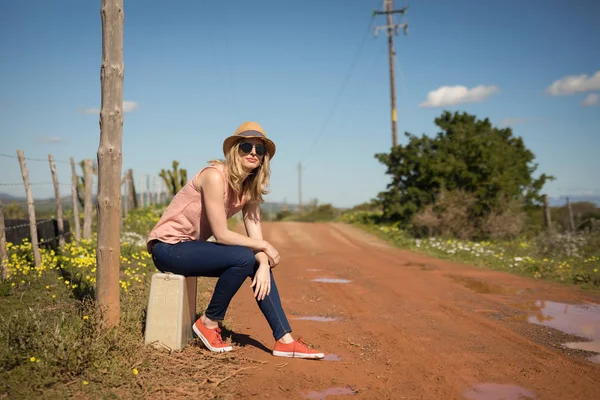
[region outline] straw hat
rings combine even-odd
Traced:
[[[268,139],[262,127],[257,122],[243,122],[237,129],[233,135],[226,138],[223,143],[223,151],[225,155],[227,155],[232,146],[238,141],[244,138],[254,137],[263,140],[271,159],[275,156],[276,148],[274,142]]]

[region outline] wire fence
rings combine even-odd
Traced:
[[[25,157],[22,150],[18,150],[16,156],[0,153],[0,169],[3,173],[0,177],[0,264],[4,279],[7,274],[7,243],[18,245],[25,241],[31,244],[35,265],[39,268],[41,261],[39,249],[45,246],[57,249],[62,247],[68,242],[92,239],[95,216],[95,186],[97,186],[97,168],[90,158],[76,162],[72,157],[68,160],[55,160],[50,153],[47,159]],[[126,218],[130,210],[164,202],[168,197],[165,182],[155,176],[151,180],[148,174],[139,174],[135,180],[132,168],[123,173],[121,180],[121,201],[122,219]],[[136,180],[140,184],[136,190]],[[39,166],[42,161],[46,166]]]

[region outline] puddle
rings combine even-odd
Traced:
[[[585,338],[590,340],[590,342],[573,342],[563,344],[569,348],[600,353],[600,305],[572,305],[550,301],[536,301],[533,305],[534,314],[530,315],[527,320],[532,323],[549,327],[559,330],[565,333]],[[588,359],[600,364],[600,354]]]
[[[488,294],[502,294],[515,293],[516,290],[509,288],[493,284],[473,278],[464,276],[450,275],[451,278],[457,282],[462,283],[466,287],[472,290],[477,293]]]
[[[335,354],[327,354],[323,359],[323,360],[328,361],[341,361],[342,359],[341,357]]]
[[[333,278],[317,278],[315,279],[311,280],[315,282],[332,283],[348,283],[352,280]]]
[[[327,396],[350,395],[354,395],[355,391],[350,388],[346,387],[344,388],[339,387],[335,388],[330,388],[320,391],[313,391],[303,397],[309,399],[317,399],[324,400]]]
[[[528,390],[519,386],[507,384],[483,383],[474,386],[464,393],[464,398],[471,400],[516,400],[533,399],[535,398],[535,394]]]
[[[313,316],[302,316],[304,317],[299,317],[293,318],[291,319],[298,320],[306,320],[322,322],[329,322],[336,321],[340,318],[331,317]]]

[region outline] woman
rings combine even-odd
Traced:
[[[148,249],[156,266],[160,271],[189,276],[219,277],[211,301],[204,313],[193,325],[193,330],[209,350],[216,352],[232,351],[232,347],[222,340],[218,322],[223,320],[230,302],[247,277],[251,278],[255,298],[270,326],[276,341],[272,353],[276,356],[302,358],[323,358],[324,354],[309,348],[305,342],[293,339],[290,326],[281,305],[279,294],[271,271],[280,261],[280,255],[274,247],[262,238],[260,219],[260,208],[270,176],[270,161],[276,152],[276,146],[266,135],[258,123],[246,122],[239,126],[234,135],[225,139],[223,143],[224,161],[212,161],[192,178],[174,197],[148,238]],[[228,229],[227,220],[242,209],[247,236],[242,235]],[[217,243],[207,241],[212,235]]]

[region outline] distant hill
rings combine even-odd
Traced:
[[[571,203],[584,202],[588,202],[593,203],[600,208],[600,196],[588,195],[569,195],[569,196],[553,197],[549,198],[549,203],[551,207],[558,207],[566,205],[566,198],[568,197],[570,202]]]
[[[23,198],[11,195],[10,194],[0,193],[0,201],[6,202],[17,201],[15,202],[25,201],[25,200],[24,196]]]

